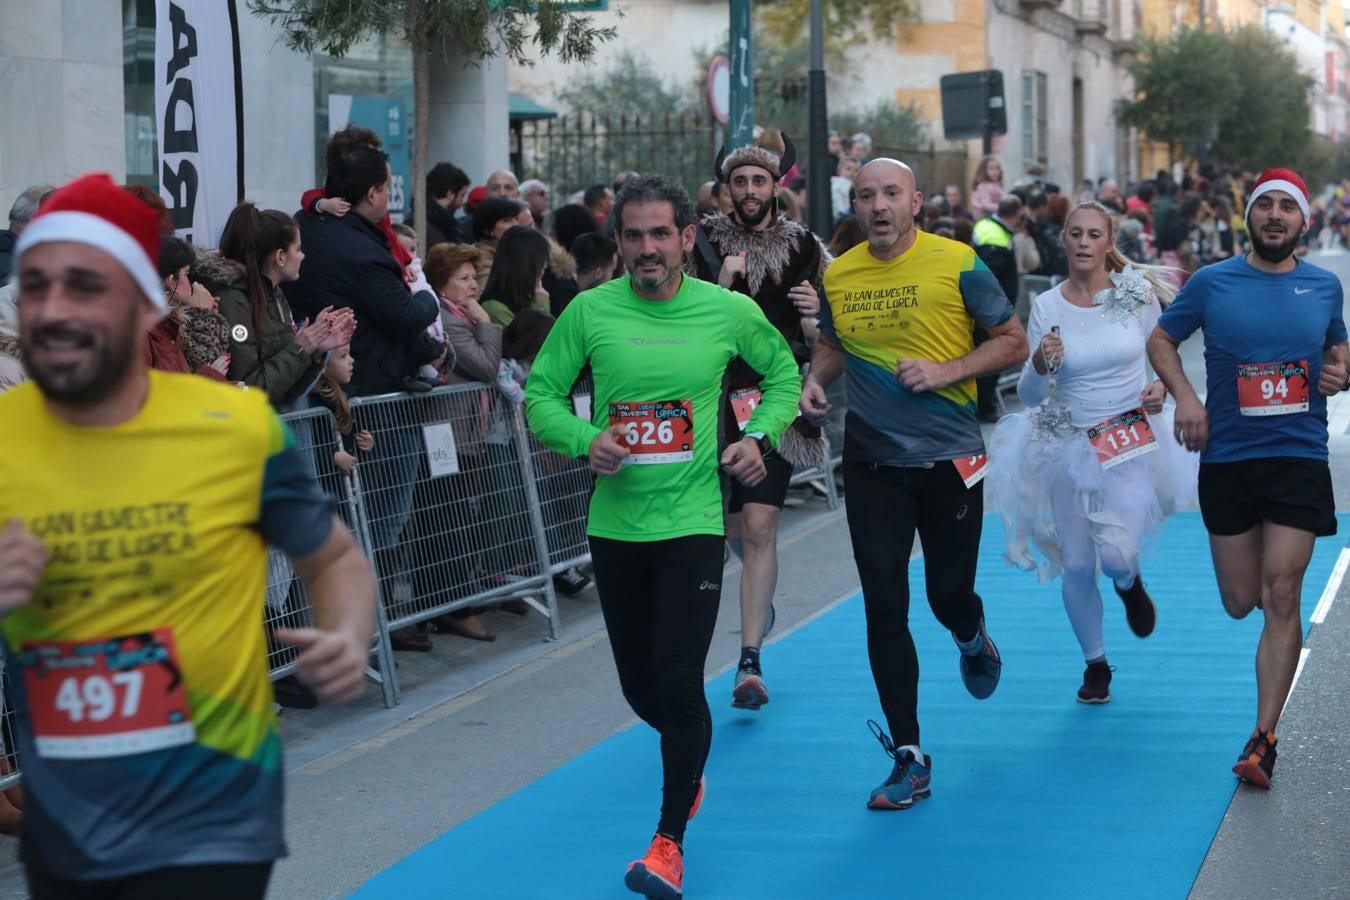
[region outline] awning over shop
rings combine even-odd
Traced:
[[[509,92],[508,107],[508,117],[511,122],[533,121],[557,118],[557,112],[541,105],[520,94],[513,92]]]

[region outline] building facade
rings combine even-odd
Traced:
[[[941,135],[941,76],[952,73],[994,68],[1002,73],[1008,133],[993,140],[993,151],[1003,163],[1006,184],[1014,183],[1037,171],[1066,191],[1084,181],[1111,178],[1126,182],[1136,177],[1133,133],[1115,123],[1114,103],[1133,89],[1125,67],[1133,52],[1132,40],[1138,28],[1138,3],[1131,0],[923,0],[921,21],[906,28],[889,53],[875,53],[871,47],[856,48],[849,55],[851,67],[867,72],[876,92],[890,88],[896,101],[915,104]],[[979,141],[972,143],[972,156],[979,156]]]
[[[1135,177],[1134,135],[1117,128],[1113,114],[1114,101],[1131,89],[1124,68],[1139,21],[1138,0],[917,0],[918,20],[904,25],[894,41],[871,40],[846,49],[841,64],[827,63],[829,110],[872,110],[878,103],[915,104],[926,122],[931,141],[943,147],[940,84],[942,75],[994,68],[1003,72],[1009,132],[993,142],[1010,184],[1022,178],[1028,167],[1040,167],[1046,179],[1067,186],[1084,179]],[[596,18],[620,29],[619,44],[669,83],[700,89],[693,59],[728,37],[729,11],[727,0],[614,0]],[[559,92],[583,71],[579,66],[541,60],[532,67],[510,67],[510,89],[545,105],[556,105]],[[960,142],[973,163],[980,155],[981,141]],[[773,15],[761,7],[756,15]]]
[[[1249,27],[1266,29],[1287,47],[1303,72],[1313,80],[1309,98],[1312,133],[1332,141],[1344,140],[1350,131],[1350,45],[1346,35],[1347,17],[1343,0],[1195,0],[1186,4],[1164,0],[1143,0],[1143,32],[1164,37],[1181,28],[1234,29]],[[1171,165],[1167,146],[1144,141],[1141,146],[1141,167],[1146,173]]]
[[[24,188],[37,183],[59,184],[87,171],[107,171],[119,182],[134,181],[158,188],[157,130],[154,105],[154,0],[5,0],[0,5],[0,185],[0,217]],[[262,207],[297,210],[302,191],[321,183],[326,135],[353,120],[382,134],[395,172],[394,194],[406,211],[412,192],[407,180],[413,130],[412,63],[407,49],[385,36],[362,43],[340,61],[317,54],[312,58],[288,50],[276,25],[248,14],[245,0],[237,0],[244,117],[244,196]],[[432,65],[428,160],[453,160],[478,183],[508,162],[506,66],[495,59],[475,68],[453,59]]]

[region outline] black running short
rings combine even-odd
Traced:
[[[25,862],[25,871],[32,900],[184,900],[263,900],[274,863],[240,864],[206,864],[163,868],[109,880],[89,881],[75,881],[57,876],[30,862]]]
[[[727,488],[728,513],[740,513],[746,503],[757,503],[783,509],[793,469],[792,465],[781,457],[777,452],[771,452],[764,460],[767,471],[766,477],[758,484],[752,487],[748,487],[735,478],[728,477],[729,484]]]
[[[1228,536],[1242,534],[1261,522],[1269,522],[1322,536],[1333,535],[1337,530],[1332,482],[1327,461],[1284,457],[1253,459],[1227,463],[1202,463],[1199,470],[1198,493],[1204,524],[1211,534]]]

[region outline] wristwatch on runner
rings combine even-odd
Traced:
[[[764,433],[748,433],[746,437],[754,439],[760,451],[762,456],[767,456],[773,449],[772,444]]]

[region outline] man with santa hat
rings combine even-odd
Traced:
[[[146,368],[144,343],[167,302],[156,269],[160,240],[156,214],[104,174],[87,175],[53,192],[21,236],[16,249],[20,343],[31,381],[0,396],[0,427],[8,435],[0,469],[0,626],[14,698],[14,732],[26,787],[21,852],[32,898],[123,897],[262,898],[275,860],[283,855],[281,742],[273,705],[262,619],[268,542],[289,553],[313,600],[316,627],[278,630],[277,638],[300,648],[298,673],[324,701],[347,700],[359,694],[375,616],[373,578],[358,547],[317,485],[288,430],[262,393]]]
[[[1276,756],[1276,726],[1293,681],[1302,645],[1301,588],[1316,537],[1335,534],[1337,528],[1328,459],[1327,397],[1347,388],[1347,331],[1342,317],[1343,293],[1338,277],[1294,255],[1310,219],[1308,190],[1293,170],[1274,167],[1263,172],[1247,203],[1246,220],[1252,252],[1198,270],[1162,316],[1147,345],[1151,362],[1177,403],[1174,424],[1177,440],[1202,453],[1198,489],[1220,593],[1226,612],[1238,619],[1260,608],[1265,619],[1256,657],[1258,695],[1256,724],[1232,771],[1243,781],[1269,789]],[[1199,328],[1204,336],[1208,394],[1203,404],[1184,373],[1177,347]]]

